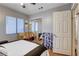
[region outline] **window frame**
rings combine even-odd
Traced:
[[[24,27],[23,30],[25,33],[25,19],[23,18],[11,16],[5,16],[5,33],[8,34],[17,34],[18,33],[17,28],[17,22],[18,24],[17,20],[19,19],[23,19],[24,23]],[[7,23],[6,24],[7,20],[6,17],[12,17],[16,19],[16,32],[14,33],[7,33],[6,29],[7,25],[6,27]],[[20,31],[19,33],[21,33]]]

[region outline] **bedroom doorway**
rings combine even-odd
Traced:
[[[42,19],[40,18],[32,20],[29,21],[29,28],[30,32],[32,32],[36,35],[36,39],[33,41],[39,44],[42,44],[43,42],[43,40],[40,40],[39,37],[39,33],[42,33]]]

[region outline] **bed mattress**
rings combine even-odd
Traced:
[[[39,45],[28,41],[22,40],[18,40],[20,41],[17,41],[5,44],[4,44],[0,46],[4,46],[6,49],[8,57],[9,56],[23,56],[35,48],[39,46]]]

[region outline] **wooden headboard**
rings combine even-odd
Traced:
[[[18,33],[17,35],[17,39],[24,39],[24,37],[28,39],[29,38],[33,36],[34,37],[36,37],[35,33],[31,32],[24,32],[22,33]]]

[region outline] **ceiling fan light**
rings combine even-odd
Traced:
[[[20,5],[24,5],[24,3],[20,3]]]
[[[32,5],[36,5],[36,3],[31,3]]]

